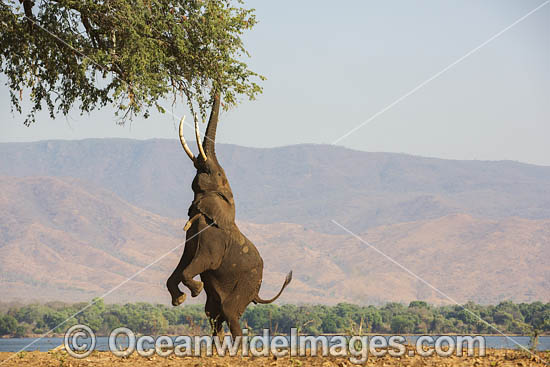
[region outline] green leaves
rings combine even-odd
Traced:
[[[131,0],[86,1],[66,0],[39,2],[32,8],[32,16],[26,15],[18,0],[0,2],[0,22],[2,29],[0,36],[0,72],[7,74],[12,108],[21,113],[21,104],[23,97],[31,99],[32,107],[26,116],[25,125],[34,122],[36,112],[46,106],[52,118],[59,113],[66,115],[75,104],[83,113],[114,103],[122,123],[137,113],[147,117],[152,107],[163,113],[165,109],[158,103],[160,99],[171,97],[174,102],[180,98],[205,119],[215,89],[221,93],[225,110],[237,104],[241,96],[253,100],[262,90],[257,82],[265,78],[249,69],[243,58],[249,56],[241,39],[242,33],[257,24],[253,11],[239,7],[243,2],[226,0]]]
[[[458,305],[438,306],[428,305],[424,306],[425,302],[412,301],[422,307],[405,307],[401,304],[391,303],[381,307],[363,306],[341,303],[335,306],[317,305],[265,305],[248,307],[242,316],[241,325],[247,325],[253,333],[260,334],[263,328],[269,328],[273,334],[290,332],[290,328],[298,328],[301,334],[340,333],[397,333],[438,334],[454,333],[463,334],[479,333],[496,334],[496,330],[489,327]],[[57,328],[55,332],[62,332],[72,325],[82,323],[91,326],[93,330],[104,336],[116,327],[125,326],[139,333],[194,332],[209,333],[209,324],[204,313],[204,305],[187,305],[175,308],[156,304],[138,303],[121,305],[117,304],[104,304],[101,299],[91,306],[86,303],[68,304],[57,302],[11,307],[4,313],[0,313],[0,335],[25,335],[31,333],[43,333],[57,326],[67,318],[86,307],[86,309]],[[501,332],[529,334],[532,330],[546,334],[550,334],[550,303],[537,302],[529,304],[524,303],[517,305],[510,302],[503,302],[496,306],[483,306],[469,302],[463,306],[479,315],[486,321],[495,325]],[[504,314],[502,307],[520,309],[519,313],[513,312]]]

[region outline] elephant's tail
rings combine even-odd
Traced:
[[[276,296],[268,300],[261,299],[258,294],[253,300],[253,302],[257,304],[259,303],[262,304],[268,304],[274,302],[282,293],[288,284],[291,282],[292,278],[292,271],[290,271],[287,275],[285,279],[284,283],[282,287]]]

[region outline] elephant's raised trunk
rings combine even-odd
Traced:
[[[212,108],[204,140],[203,141],[203,146],[207,157],[217,160],[215,152],[215,143],[217,126],[219,117],[220,101],[220,96],[219,92],[215,92],[213,98]]]

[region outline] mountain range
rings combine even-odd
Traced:
[[[341,233],[340,229],[331,224],[331,220],[337,220],[354,231],[363,231],[371,227],[402,222],[437,218],[445,215],[461,213],[495,219],[517,216],[530,219],[550,218],[550,167],[529,165],[511,161],[460,161],[418,157],[403,154],[362,152],[329,145],[298,145],[279,148],[261,149],[219,144],[218,157],[227,174],[236,199],[238,219],[258,223],[292,222],[326,233]],[[160,140],[91,139],[78,141],[47,141],[32,143],[0,143],[0,176],[48,176],[77,178],[108,190],[132,204],[161,215],[176,218],[185,217],[192,197],[191,182],[194,175],[194,168],[182,150],[178,140]]]
[[[217,150],[235,194],[240,229],[259,247],[266,269],[261,294],[267,297],[276,292],[290,268],[295,272],[294,281],[281,298],[283,302],[305,302],[333,304],[339,302],[368,303],[422,299],[434,303],[467,302],[494,303],[508,298],[517,301],[550,300],[550,270],[546,259],[550,258],[550,168],[513,162],[456,161],[388,153],[370,153],[323,145],[303,145],[266,149],[247,148],[220,144]],[[0,289],[6,300],[47,300],[82,301],[107,293],[106,301],[119,302],[133,301],[170,302],[163,283],[176,264],[183,249],[185,215],[192,196],[190,185],[195,171],[176,140],[89,139],[81,141],[54,141],[0,144]],[[205,301],[200,297],[189,302]]]

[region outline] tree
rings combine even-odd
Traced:
[[[408,308],[429,308],[429,305],[424,301],[415,300],[410,302]]]
[[[103,299],[99,298],[94,298],[91,305],[87,306],[82,312],[77,315],[77,318],[80,323],[83,323],[90,327],[91,329],[96,331],[100,329],[103,322],[103,315],[105,311],[105,305]]]
[[[66,115],[76,103],[82,114],[113,103],[118,113],[122,112],[121,123],[139,113],[148,118],[151,108],[166,112],[157,100],[171,96],[174,104],[179,96],[187,103],[193,113],[197,112],[204,118],[216,95],[223,100],[225,110],[237,104],[241,95],[253,100],[262,89],[255,81],[264,77],[250,70],[242,58],[249,55],[241,39],[243,32],[257,24],[253,10],[240,7],[242,0],[110,0],[88,1],[58,0],[36,2],[32,0],[7,0],[0,3],[0,69],[8,78],[12,108],[22,114],[23,91],[28,91],[32,106],[24,122],[28,125],[35,121],[35,115],[45,104],[52,119],[59,113]]]
[[[17,320],[13,317],[9,315],[0,315],[0,336],[14,334],[16,331],[18,324]]]
[[[391,323],[391,331],[394,333],[412,333],[414,330],[417,321],[414,316],[406,314],[396,315],[392,318]]]
[[[44,323],[48,329],[48,330],[52,330],[56,332],[60,332],[64,327],[63,323],[66,319],[66,315],[60,312],[51,310],[45,314],[44,313],[43,319]]]

